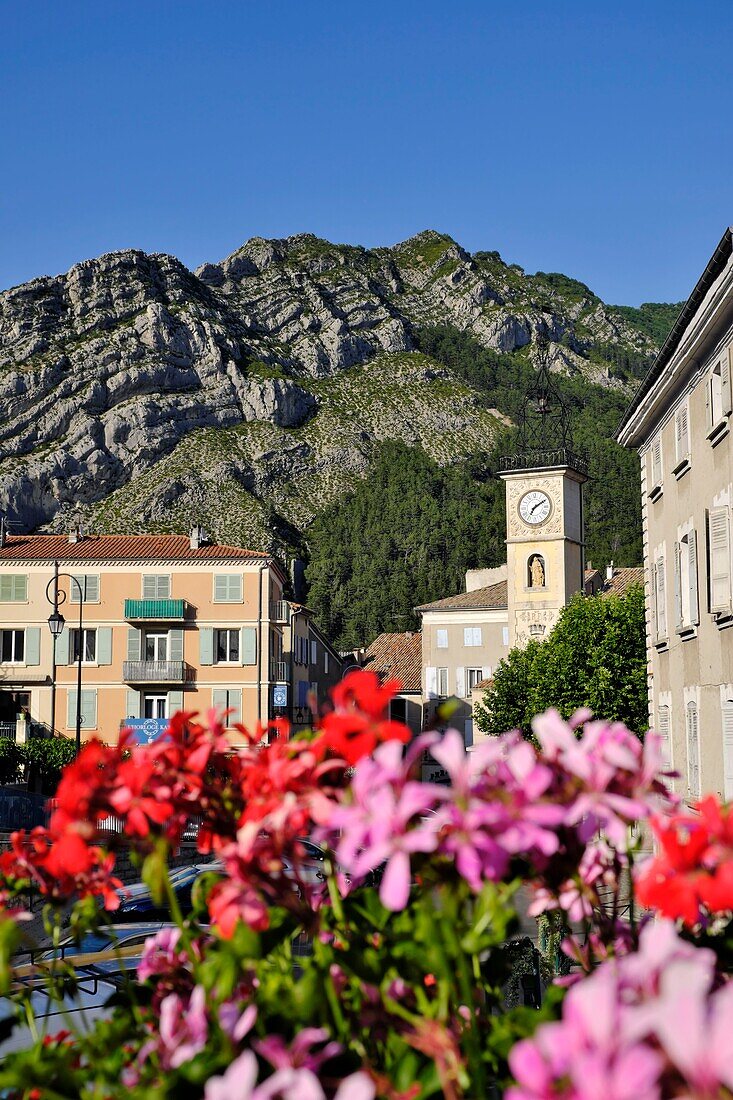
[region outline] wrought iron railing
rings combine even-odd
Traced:
[[[17,737],[17,722],[14,720],[10,721],[0,721],[0,738],[16,741]]]
[[[280,623],[288,623],[290,620],[290,605],[288,601],[284,600],[270,603],[270,619],[275,622]]]
[[[124,661],[123,666],[123,679],[128,682],[161,683],[181,683],[192,677],[188,674],[192,672],[184,661],[155,661],[141,660],[139,661]]]
[[[563,466],[569,467],[584,475],[588,475],[588,461],[586,457],[562,446],[553,450],[520,452],[516,454],[502,456],[499,461],[499,471],[504,472],[520,471],[539,468]]]
[[[273,663],[273,674],[276,682],[283,682],[287,683],[289,680],[289,672],[288,663],[283,661],[278,661]]]

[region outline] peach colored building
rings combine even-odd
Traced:
[[[127,719],[165,719],[180,708],[204,713],[210,706],[232,708],[232,719],[252,727],[275,714],[275,688],[290,680],[282,636],[289,618],[289,604],[282,598],[286,576],[278,563],[267,554],[209,542],[197,528],[190,535],[11,535],[0,538],[0,721],[11,722],[20,712],[45,729],[51,728],[55,697],[55,730],[70,737],[75,733],[77,699],[76,688],[78,646],[82,645],[82,739],[95,736],[113,744]],[[56,560],[61,573],[73,575],[84,590],[82,637],[79,633],[79,598],[77,585],[63,575],[58,579],[65,625],[54,646],[48,623]]]

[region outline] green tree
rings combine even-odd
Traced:
[[[74,759],[76,754],[75,741],[62,735],[46,738],[32,738],[17,748],[21,759],[27,766],[28,785],[32,788],[39,784],[43,793],[50,795],[54,793],[58,785],[63,767]]]
[[[622,596],[599,596],[587,598],[578,594],[562,612],[558,623],[544,642],[531,642],[523,649],[514,649],[497,667],[492,688],[485,694],[483,705],[477,706],[476,721],[479,730],[493,734],[518,727],[526,737],[531,737],[531,721],[534,715],[554,706],[567,719],[578,707],[588,707],[600,718],[623,721],[640,735],[646,731],[648,724],[644,594],[641,586],[635,586]]]

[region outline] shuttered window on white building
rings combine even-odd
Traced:
[[[688,459],[690,451],[689,438],[689,416],[687,403],[684,403],[677,411],[675,415],[675,435],[676,461],[678,466]]]
[[[653,566],[654,582],[655,637],[656,642],[667,640],[666,595],[665,561],[663,557],[659,557]]]
[[[710,567],[709,588],[709,608],[711,613],[721,613],[731,610],[731,566],[729,509],[727,505],[710,509],[708,513],[708,550]]]
[[[664,770],[671,770],[672,766],[671,723],[671,715],[669,705],[659,705],[658,710],[657,731],[661,739],[661,751]]]
[[[652,490],[661,486],[663,473],[662,466],[662,452],[661,437],[657,437],[652,443],[651,448],[651,486]]]
[[[690,701],[686,706],[687,764],[688,788],[690,800],[699,799],[701,792],[700,769],[699,732],[698,710],[696,702]]]
[[[722,704],[722,725],[724,772],[724,796],[727,801],[733,799],[733,700],[729,699]]]

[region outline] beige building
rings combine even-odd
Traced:
[[[665,737],[668,757],[681,776],[679,791],[691,800],[710,790],[733,799],[733,616],[731,512],[733,505],[733,443],[730,432],[733,403],[731,376],[733,368],[733,231],[728,228],[620,424],[618,442],[638,450],[640,456],[650,688],[650,721]]]
[[[276,714],[277,691],[292,701],[292,677],[289,658],[290,606],[283,598],[285,575],[275,560],[264,553],[211,543],[197,529],[189,536],[23,535],[0,537],[0,721],[10,722],[27,711],[32,721],[48,729],[54,724],[57,731],[73,737],[77,710],[77,658],[81,646],[82,666],[81,712],[83,739],[94,735],[112,744],[127,720],[144,719],[160,723],[180,708],[204,713],[210,706],[232,708],[231,722],[240,721],[251,729]],[[59,563],[60,610],[66,623],[54,646],[48,622],[52,607],[55,562]],[[322,680],[324,655],[316,649],[316,665],[311,662],[315,632],[308,628],[308,683]],[[84,592],[81,637],[79,631],[80,591]]]
[[[490,678],[498,662],[508,654],[511,642],[507,604],[507,567],[503,566],[493,570],[469,571],[465,580],[468,591],[415,608],[422,615],[422,649],[424,725],[433,725],[440,702],[453,697],[457,705],[449,723],[462,732],[467,748],[473,744],[473,712],[472,693],[479,682]]]
[[[288,682],[288,701],[286,709],[276,707],[276,713],[287,713],[295,730],[311,727],[314,716],[309,706],[314,702],[320,708],[328,699],[330,689],[342,678],[342,659],[319,628],[310,609],[301,603],[286,602],[281,610],[283,615],[282,653],[278,676],[280,682]]]

